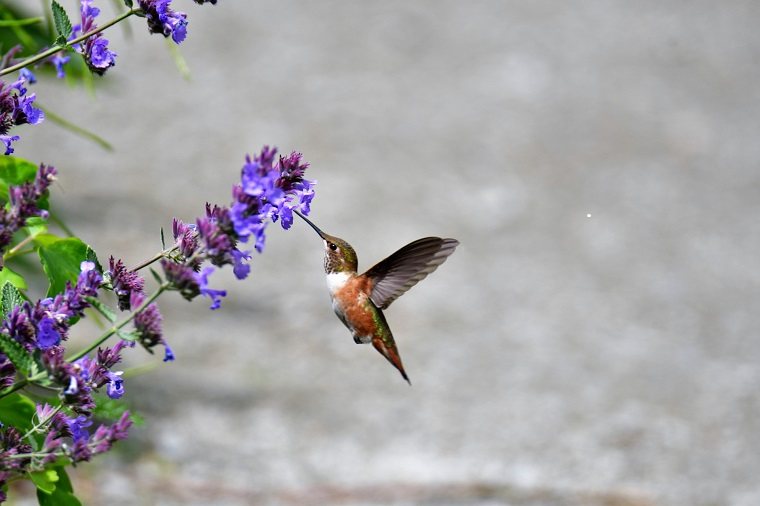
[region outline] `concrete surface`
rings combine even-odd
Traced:
[[[174,1],[190,14],[189,38],[181,49],[192,71],[192,82],[181,80],[159,36],[148,36],[141,19],[132,20],[132,40],[112,34],[119,61],[92,99],[85,92],[47,84],[36,86],[41,101],[73,121],[90,126],[118,146],[108,154],[50,124],[23,131],[17,154],[57,165],[62,173],[53,202],[74,229],[105,258],[115,252],[134,264],[159,250],[158,230],[176,216],[193,219],[206,201],[226,202],[245,155],[266,143],[303,152],[319,185],[312,216],[322,228],[353,243],[365,268],[407,242],[425,235],[455,236],[463,243],[447,263],[386,311],[414,386],[409,388],[372,348],[356,346],[330,309],[321,269],[321,245],[311,230],[299,223],[289,232],[271,228],[266,254],[256,257],[251,278],[240,284],[227,272],[215,281],[231,290],[220,311],[209,313],[202,299],[190,305],[175,295],[162,299],[166,332],[178,360],[127,382],[127,399],[147,420],[121,452],[76,471],[77,486],[89,504],[594,505],[760,505],[760,342],[760,226],[760,120],[760,4],[754,1],[529,2],[507,1],[222,1],[214,8]],[[152,361],[136,351],[132,365]]]

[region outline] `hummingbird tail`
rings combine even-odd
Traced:
[[[395,344],[392,339],[389,342],[378,337],[373,337],[372,343],[376,350],[382,354],[400,373],[404,380],[411,386],[411,382],[405,371]]]

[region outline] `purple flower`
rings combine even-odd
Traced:
[[[95,37],[89,47],[88,65],[89,64],[91,68],[96,68],[95,72],[102,75],[105,71],[108,68],[115,65],[115,58],[117,54],[109,50],[107,46],[109,41],[103,37]]]
[[[137,313],[134,318],[134,325],[139,335],[138,341],[149,351],[152,351],[152,348],[162,342],[162,317],[156,304],[152,303]],[[145,299],[144,295],[138,292],[132,292],[131,304],[133,308],[137,308],[143,303]]]
[[[185,258],[190,258],[198,247],[197,235],[195,225],[191,224],[187,224],[174,217],[172,227],[173,237],[181,255]]]
[[[75,445],[72,453],[75,461],[88,460],[92,455],[102,453],[108,451],[116,441],[124,439],[128,436],[128,430],[132,423],[129,417],[129,412],[125,411],[117,422],[109,426],[103,425],[99,426],[89,441],[82,441],[79,448]]]
[[[18,141],[21,138],[17,135],[12,136],[6,135],[0,135],[0,140],[5,146],[5,150],[4,155],[10,155],[15,151],[12,147],[12,142]]]
[[[59,346],[55,346],[42,352],[42,363],[47,370],[49,378],[61,389],[60,394],[61,400],[75,412],[79,414],[88,415],[95,406],[91,393],[91,379],[95,372],[91,363],[83,359],[74,363],[67,362],[64,358],[64,349]]]
[[[15,306],[6,317],[2,324],[2,332],[12,338],[21,343],[28,351],[33,352],[37,347],[37,329],[34,323],[30,319],[31,304],[26,303],[21,306]]]
[[[208,276],[216,270],[212,267],[206,267],[202,272],[197,275],[197,278],[199,283],[201,295],[207,296],[212,300],[212,304],[209,308],[213,310],[218,309],[221,305],[221,298],[226,296],[226,291],[222,290],[212,289],[208,287]]]
[[[50,63],[52,63],[56,71],[56,77],[59,79],[63,79],[65,76],[64,65],[70,61],[70,56],[61,53],[57,53],[51,58]]]
[[[89,437],[89,431],[86,429],[92,425],[92,421],[83,415],[80,415],[75,418],[69,418],[67,421],[69,430],[74,441],[75,442],[84,440],[85,442]]]
[[[107,279],[110,280],[113,291],[117,295],[119,310],[130,310],[130,297],[133,290],[144,294],[144,279],[136,273],[127,269],[121,260],[116,261],[112,255],[109,260],[109,270],[106,274]]]
[[[163,343],[165,348],[165,355],[163,359],[164,362],[173,361],[176,359],[172,350],[169,346],[164,339]]]
[[[304,179],[304,174],[309,164],[303,161],[301,153],[293,152],[286,157],[280,156],[276,164],[274,161],[277,149],[265,146],[257,157],[246,157],[246,162],[241,171],[241,184],[233,188],[234,201],[230,214],[236,232],[242,241],[247,241],[250,236],[255,236],[255,247],[260,253],[263,249],[265,238],[264,232],[268,220],[276,221],[280,219],[283,228],[289,229],[293,222],[293,209],[298,209],[306,215],[310,213],[310,205],[313,198],[315,182]]]
[[[237,279],[241,280],[246,278],[250,272],[250,265],[247,264],[247,260],[251,260],[250,251],[241,251],[237,249],[233,249],[231,252],[234,262],[233,272]]]
[[[98,348],[97,355],[97,363],[106,368],[110,368],[121,361],[121,350],[125,347],[131,346],[135,343],[121,340],[112,348],[106,348],[104,349]]]
[[[29,84],[33,84],[37,82],[36,76],[27,68],[22,68],[19,73],[22,78],[26,80]]]
[[[89,37],[83,42],[74,46],[82,55],[91,71],[99,75],[103,75],[108,68],[115,65],[115,57],[118,55],[107,48],[108,41],[101,32]],[[81,0],[81,5],[80,9],[81,17],[81,25],[74,26],[74,34],[78,34],[81,29],[81,34],[86,34],[97,28],[95,22],[95,18],[100,14],[100,9],[91,5],[93,0]]]
[[[124,372],[119,371],[117,372],[108,372],[107,375],[108,379],[107,388],[107,394],[110,398],[114,399],[118,399],[122,397],[124,393],[123,378],[122,380],[121,376]]]
[[[59,344],[61,340],[61,335],[56,328],[56,323],[52,318],[46,317],[37,324],[37,345],[40,349],[45,350],[50,348]]]
[[[0,140],[5,146],[5,155],[13,153],[12,142],[17,141],[20,137],[16,135],[7,135],[12,127],[27,123],[32,124],[37,124],[44,120],[44,113],[39,109],[34,108],[32,104],[36,98],[35,94],[27,95],[26,82],[26,77],[23,73],[17,81],[9,85],[0,80]]]
[[[161,265],[167,280],[171,283],[173,288],[179,291],[182,296],[187,300],[191,300],[200,294],[200,289],[199,282],[193,269],[182,264],[179,264],[162,258]]]
[[[187,32],[187,23],[186,14],[182,12],[173,11],[170,7],[171,0],[137,0],[145,15],[150,33],[156,33],[161,34],[168,38],[170,35],[175,43],[179,44],[186,38]]]

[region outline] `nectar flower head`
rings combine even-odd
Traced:
[[[230,210],[230,218],[234,226],[234,230],[242,241],[248,241],[251,236],[255,239],[255,247],[260,253],[264,247],[266,226],[269,220],[274,221],[281,220],[281,225],[287,230],[293,223],[293,210],[297,209],[305,215],[310,214],[310,204],[314,196],[313,186],[317,183],[303,178],[309,164],[303,161],[301,153],[293,152],[286,157],[280,156],[276,162],[277,149],[265,146],[258,155],[246,157],[246,162],[241,170],[241,183],[233,187],[233,197],[234,201]]]

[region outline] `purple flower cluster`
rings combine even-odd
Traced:
[[[137,0],[143,12],[147,21],[150,34],[151,33],[163,34],[165,38],[170,36],[175,43],[179,44],[186,38],[188,21],[185,13],[172,10],[170,7],[171,0]]]
[[[33,93],[27,95],[26,83],[29,76],[27,73],[10,85],[0,80],[0,141],[5,147],[4,155],[13,153],[12,143],[20,139],[19,135],[9,135],[10,129],[15,126],[26,124],[38,124],[44,120],[44,113],[33,106],[36,97]]]
[[[144,279],[135,272],[128,270],[121,260],[116,260],[112,255],[109,260],[109,269],[104,275],[104,280],[111,288],[118,298],[118,303],[119,309],[123,311],[131,309],[131,298],[133,292],[144,293]]]
[[[121,351],[126,346],[130,346],[129,342],[121,340],[112,348],[98,349],[95,359],[86,356],[74,362],[68,362],[63,357],[63,348],[55,347],[45,351],[42,355],[43,362],[51,380],[61,389],[61,401],[76,413],[88,418],[95,406],[92,394],[106,385],[106,394],[113,399],[121,398],[125,392],[122,371],[111,371],[112,366],[121,361]]]
[[[115,59],[117,54],[108,49],[108,41],[101,32],[89,37],[81,43],[73,46],[80,52],[91,71],[99,75],[103,75],[109,68],[115,65]],[[81,24],[73,26],[73,37],[75,37],[80,33],[85,34],[97,28],[95,22],[95,18],[100,14],[100,9],[92,5],[92,0],[81,0],[80,12],[81,14]],[[60,59],[56,64],[56,68],[61,72],[59,65],[63,66]]]
[[[9,206],[0,208],[0,255],[11,242],[13,234],[19,229],[24,226],[28,218],[37,216],[47,218],[49,212],[39,207],[41,199],[47,195],[49,186],[54,180],[57,173],[56,168],[42,164],[39,168],[35,177],[34,181],[15,186],[9,186]]]
[[[0,427],[0,502],[6,501],[6,497],[2,490],[9,478],[29,472],[44,469],[45,465],[54,462],[60,457],[67,457],[74,463],[91,460],[91,456],[109,451],[115,441],[125,439],[132,424],[129,411],[125,411],[116,422],[110,425],[101,424],[91,436],[88,428],[94,424],[92,420],[83,415],[67,417],[56,408],[46,404],[37,404],[35,411],[35,429],[31,432],[45,434],[45,438],[36,450],[26,442],[20,431],[14,427]]]
[[[1,332],[21,343],[28,351],[32,352],[37,349],[44,351],[53,349],[59,345],[61,341],[67,339],[69,326],[72,319],[82,317],[86,308],[90,306],[87,297],[96,297],[102,278],[95,268],[94,263],[85,261],[81,265],[81,271],[74,286],[68,281],[64,292],[53,297],[42,299],[33,304],[27,301],[22,305],[14,308],[2,323]]]
[[[310,204],[314,196],[314,186],[316,182],[304,179],[304,173],[310,164],[303,162],[301,153],[293,152],[287,157],[280,156],[275,163],[277,149],[265,146],[257,157],[246,156],[246,162],[241,171],[241,183],[233,187],[233,197],[235,201],[230,209],[230,217],[236,234],[242,241],[247,241],[249,237],[254,237],[256,251],[263,251],[265,240],[265,230],[269,220],[275,222],[280,218],[283,229],[289,229],[293,222],[293,209],[297,209],[307,216],[310,211]]]
[[[137,335],[137,339],[148,351],[152,353],[152,348],[160,344],[164,345],[165,351],[164,362],[174,360],[174,355],[171,349],[164,339],[162,331],[162,317],[156,303],[152,302],[136,313],[134,320],[134,324]],[[145,295],[134,290],[131,295],[131,305],[133,310],[137,310],[145,301]]]
[[[294,208],[308,216],[316,182],[303,178],[309,163],[303,162],[301,153],[293,152],[288,157],[277,156],[277,149],[265,146],[257,156],[246,156],[246,162],[241,171],[241,182],[232,187],[233,202],[230,207],[212,206],[207,203],[205,216],[197,219],[195,224],[190,225],[174,219],[173,232],[177,254],[172,261],[164,259],[161,263],[167,279],[188,301],[201,294],[212,300],[211,309],[219,308],[226,291],[209,288],[208,279],[214,270],[212,266],[201,269],[201,264],[205,260],[218,267],[233,265],[233,272],[238,279],[245,279],[250,271],[250,251],[238,250],[238,243],[252,241],[257,252],[262,252],[265,244],[265,231],[268,224],[279,219],[283,228],[287,229],[292,225]]]

